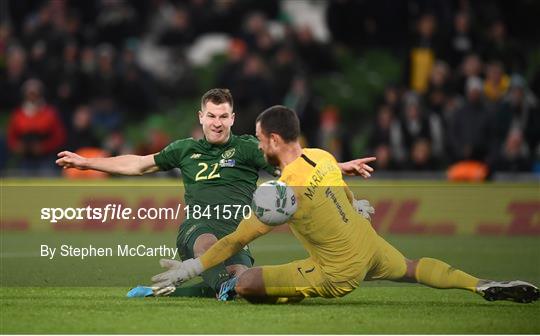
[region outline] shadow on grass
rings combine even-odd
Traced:
[[[506,301],[490,302],[484,301],[479,296],[475,301],[467,300],[455,300],[449,301],[447,297],[439,300],[417,298],[413,300],[387,299],[378,299],[368,298],[364,299],[352,298],[339,299],[309,298],[297,303],[283,304],[251,304],[245,300],[241,299],[231,302],[220,302],[212,298],[169,297],[153,298],[127,298],[123,295],[114,295],[103,293],[76,295],[69,291],[64,295],[59,295],[58,290],[51,293],[44,293],[40,291],[35,293],[0,294],[1,306],[18,302],[32,301],[33,304],[53,304],[56,308],[59,303],[63,306],[71,306],[75,305],[86,306],[104,303],[116,305],[123,305],[132,303],[136,305],[147,304],[153,307],[184,307],[188,306],[192,309],[202,307],[225,305],[229,308],[236,307],[310,307],[330,306],[368,308],[379,307],[409,308],[414,306],[431,307],[460,308],[464,307],[498,309],[502,307],[517,307],[529,309],[540,309],[539,303],[522,304]]]

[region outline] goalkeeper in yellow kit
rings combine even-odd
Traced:
[[[336,161],[332,155],[320,149],[302,149],[298,142],[300,130],[298,119],[295,112],[283,106],[274,106],[264,111],[257,119],[256,132],[260,147],[269,163],[280,167],[282,173],[280,180],[293,188],[298,201],[298,209],[289,221],[290,228],[309,253],[309,258],[282,265],[254,267],[231,279],[219,294],[221,300],[237,294],[254,303],[284,302],[297,301],[307,297],[341,297],[351,292],[364,280],[384,280],[416,282],[437,288],[459,288],[478,293],[488,300],[510,300],[518,302],[531,302],[537,300],[540,294],[537,287],[522,281],[497,282],[479,279],[436,259],[428,258],[409,260],[375,232],[369,221],[357,213],[353,205],[354,197],[344,182]],[[179,283],[187,280],[216,265],[239,251],[254,239],[271,231],[272,227],[263,224],[255,216],[241,222],[236,231],[224,237],[199,258],[183,261],[161,260],[161,265],[170,269],[153,277],[155,294],[166,295]]]

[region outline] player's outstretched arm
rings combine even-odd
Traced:
[[[159,169],[154,160],[154,154],[144,156],[132,155],[127,155],[105,158],[87,158],[69,151],[63,151],[57,154],[58,158],[55,163],[64,169],[73,168],[84,170],[91,169],[113,174],[130,175],[141,175],[153,172],[160,170]]]
[[[366,158],[362,158],[353,160],[346,162],[338,163],[338,167],[339,166],[343,174],[353,176],[361,176],[365,178],[369,178],[374,169],[367,164],[368,163],[376,160],[376,157],[368,157]]]
[[[201,256],[199,258],[205,270],[223,262],[238,252],[253,240],[271,231],[273,227],[263,224],[254,214],[251,218],[245,219],[242,221],[234,232],[222,238]]]

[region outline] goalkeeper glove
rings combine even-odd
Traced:
[[[155,276],[151,279],[153,283],[152,288],[155,296],[166,296],[172,294],[175,290],[176,286],[202,273],[203,267],[199,259],[188,259],[182,262],[176,260],[166,259],[161,259],[160,262],[161,267],[167,268],[168,270]]]
[[[365,200],[358,200],[354,199],[353,202],[353,206],[358,213],[362,215],[365,219],[371,220],[371,216],[369,215],[374,215],[375,211],[374,207],[370,205],[369,201]]]

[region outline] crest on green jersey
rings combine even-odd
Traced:
[[[222,153],[222,158],[225,159],[230,159],[235,153],[235,148],[230,148],[232,149],[229,149]]]

